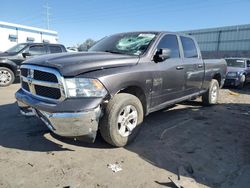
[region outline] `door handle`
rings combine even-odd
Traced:
[[[200,64],[199,63],[198,68],[203,68],[203,66],[204,65]]]
[[[185,68],[182,66],[177,66],[176,69],[179,70],[183,70]]]

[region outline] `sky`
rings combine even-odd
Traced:
[[[43,28],[47,28],[46,15],[44,6],[48,3],[50,8],[49,11],[50,29],[58,32],[59,38],[59,42],[67,46],[71,46],[83,43],[86,39],[90,38],[98,40],[105,36],[119,32],[152,30],[157,31],[180,31],[205,28],[217,27],[242,24],[250,24],[250,0],[171,0],[128,0],[124,1],[120,0],[34,0],[14,0],[10,1],[4,0],[0,0],[0,21],[15,23],[30,26]]]

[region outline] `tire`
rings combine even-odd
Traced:
[[[240,85],[238,87],[239,89],[243,89],[245,84],[246,79],[245,75],[242,75],[240,79]]]
[[[100,125],[100,132],[104,140],[110,144],[117,147],[121,147],[126,145],[132,142],[138,133],[142,124],[144,115],[142,105],[140,100],[136,96],[129,94],[125,93],[121,93],[116,95],[110,100],[105,109],[104,114],[101,120]]]
[[[209,90],[208,88],[207,92],[202,95],[202,101],[203,105],[207,106],[217,104],[218,100],[219,92],[219,87],[220,89],[218,81],[214,79],[212,79],[210,83]]]
[[[12,70],[8,68],[4,67],[0,67],[0,87],[5,87],[10,85],[14,82],[15,78],[15,76]]]

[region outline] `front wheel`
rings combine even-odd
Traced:
[[[138,133],[140,128],[143,121],[143,115],[144,117],[143,108],[141,102],[136,96],[129,94],[125,93],[121,93],[116,95],[110,100],[105,109],[104,115],[100,123],[100,132],[104,140],[110,144],[117,147],[121,147],[126,145],[134,139]]]
[[[0,67],[0,87],[3,87],[11,85],[14,81],[15,80],[15,76],[13,72],[13,71],[8,68],[4,67]]]
[[[210,83],[209,90],[208,88],[207,92],[202,95],[202,100],[203,104],[207,106],[210,105],[217,104],[219,95],[219,84],[217,80],[213,79],[212,79]]]

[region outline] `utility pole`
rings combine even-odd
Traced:
[[[49,9],[50,11],[51,7],[50,8],[47,1],[46,6],[44,6],[45,10],[46,10],[45,15],[46,13],[46,21],[47,29],[50,29],[50,14],[51,16]]]

